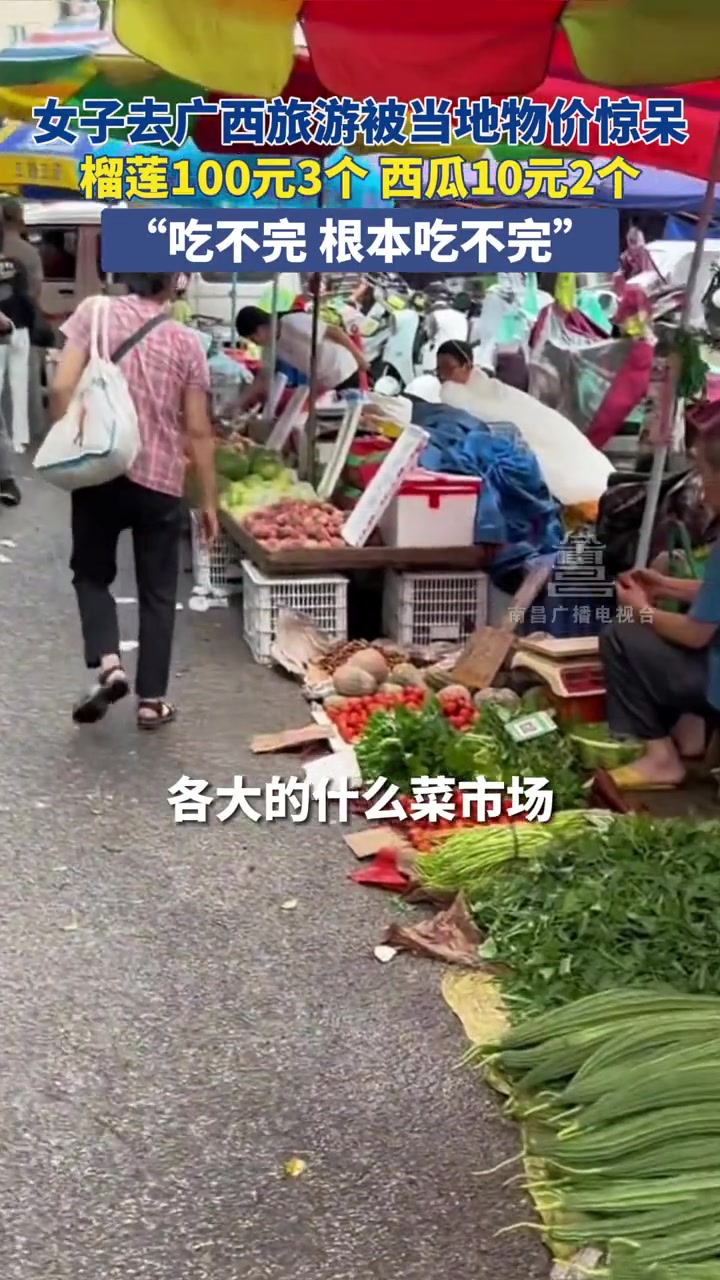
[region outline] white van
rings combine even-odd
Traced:
[[[25,204],[25,219],[30,239],[42,256],[45,277],[41,305],[48,318],[56,325],[62,323],[82,299],[103,291],[107,278],[101,267],[100,240],[100,220],[104,204],[80,200],[52,202],[29,202]],[[195,272],[190,278],[187,297],[195,313],[232,327],[233,279],[231,273]],[[274,273],[240,273],[235,276],[235,302],[237,308],[247,305],[268,305]],[[279,283],[279,308],[287,310],[302,288],[300,273],[281,273]]]

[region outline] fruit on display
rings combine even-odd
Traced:
[[[461,732],[466,732],[473,728],[477,717],[477,710],[467,689],[456,685],[441,691],[436,695],[437,701],[445,717],[454,728]]]
[[[378,711],[389,711],[402,706],[413,712],[435,705],[449,725],[459,733],[464,735],[474,728],[478,714],[466,689],[463,698],[447,699],[443,705],[424,689],[417,686],[400,687],[387,683],[371,689],[367,674],[348,664],[337,672],[334,678],[335,694],[324,700],[323,707],[345,741],[354,742],[360,737],[371,716]],[[359,692],[360,684],[358,675],[363,682],[363,693]]]
[[[446,686],[437,693],[437,701],[442,706],[458,701],[472,703],[472,698],[468,689],[460,684]]]
[[[425,688],[425,682],[421,673],[418,669],[411,664],[407,663],[402,663],[393,667],[392,672],[393,682],[405,687],[410,687]]]
[[[417,688],[405,688],[397,694],[390,694],[379,692],[359,697],[347,697],[339,708],[335,703],[335,699],[325,699],[324,708],[342,740],[352,745],[360,738],[371,717],[379,711],[390,711],[396,707],[404,706],[411,710],[419,710],[424,700],[424,691]]]
[[[298,501],[315,501],[315,493],[311,486],[299,481],[296,472],[285,465],[281,457],[272,451],[243,439],[235,443],[220,442],[216,448],[215,466],[222,507],[240,523],[253,512],[288,498]]]
[[[370,674],[378,686],[388,679],[389,673],[388,663],[379,651],[371,647],[366,649],[362,649],[348,659],[348,665],[358,668]]]
[[[361,640],[352,640],[333,647],[331,651],[319,658],[316,665],[323,671],[330,675],[357,654],[365,653],[370,649],[375,653],[379,653],[384,658],[390,673],[400,665],[407,662],[407,653],[392,643],[381,641],[371,643]]]
[[[336,671],[333,678],[333,685],[336,692],[341,695],[352,698],[368,696],[374,694],[377,688],[377,681],[371,674],[357,666],[347,663]]]
[[[509,689],[486,688],[475,693],[473,700],[477,709],[482,709],[486,704],[490,703],[520,712],[521,708],[521,700],[518,694]]]
[[[347,545],[339,534],[344,522],[344,516],[328,503],[289,497],[253,511],[242,522],[245,530],[269,551],[295,549],[339,548]]]
[[[326,697],[323,703],[323,707],[326,713],[339,713],[346,705],[348,701],[347,697],[339,695],[331,695]]]

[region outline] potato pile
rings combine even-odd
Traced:
[[[339,534],[344,522],[344,516],[329,503],[302,501],[287,499],[256,510],[243,521],[243,527],[268,551],[311,548],[343,548],[347,545]]]

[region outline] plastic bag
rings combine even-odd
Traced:
[[[490,378],[480,370],[475,370],[466,384],[445,383],[441,395],[443,404],[460,409],[492,427],[493,423],[512,423],[537,459],[544,481],[551,493],[562,506],[571,506],[598,502],[605,489],[613,467],[607,458],[592,446],[582,433],[566,418],[529,395]]]

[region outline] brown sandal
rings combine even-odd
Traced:
[[[153,700],[143,699],[138,702],[137,726],[140,730],[153,731],[173,722],[176,718],[177,712],[174,706],[162,699]],[[144,709],[154,711],[153,717],[140,715],[140,711]]]

